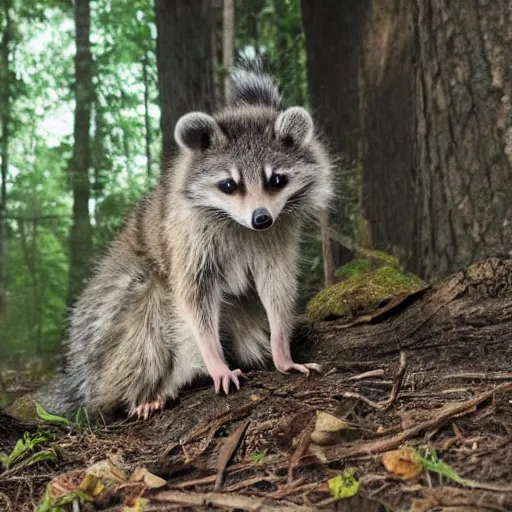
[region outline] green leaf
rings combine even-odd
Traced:
[[[43,420],[50,423],[55,423],[62,424],[70,426],[73,426],[73,422],[72,422],[66,418],[48,413],[37,403],[35,403],[38,416]]]
[[[436,473],[446,478],[462,485],[465,485],[465,480],[457,474],[455,470],[449,465],[445,462],[439,459],[436,452],[427,450],[422,458],[422,464],[425,470]]]
[[[345,469],[342,474],[328,480],[329,489],[333,498],[337,500],[349,498],[357,494],[360,487],[360,483],[354,476],[354,471],[351,469]]]

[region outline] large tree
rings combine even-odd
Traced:
[[[92,81],[93,63],[90,47],[90,9],[89,0],[76,0],[75,7],[76,41],[75,68],[75,81],[74,85],[75,99],[74,138],[73,151],[70,168],[70,173],[73,196],[73,221],[70,236],[70,276],[69,281],[68,304],[72,304],[83,287],[84,283],[91,265],[92,247],[92,241],[89,210],[90,188],[89,171],[91,162],[90,143],[90,128],[91,108],[94,97],[94,90]]]
[[[417,253],[416,270],[427,277],[446,275],[488,255],[512,251],[512,118],[511,105],[512,83],[512,6],[509,0],[450,2],[446,0],[417,0],[414,23],[417,57],[414,98],[416,119],[414,145],[417,174]]]
[[[489,255],[508,252],[512,246],[512,135],[510,106],[512,63],[511,37],[508,28],[512,15],[509,2],[474,0],[463,2],[449,2],[445,0],[369,0],[365,2],[314,2],[303,0],[304,22],[307,36],[309,77],[312,100],[334,149],[338,152],[358,157],[354,150],[359,144],[362,184],[358,236],[361,245],[394,253],[410,269],[428,279],[442,277]]]
[[[176,149],[173,137],[174,126],[179,117],[191,110],[210,110],[214,102],[212,55],[212,35],[213,25],[211,0],[155,0],[157,27],[157,62],[158,68],[161,114],[161,126],[163,146],[162,159],[163,165]]]
[[[512,39],[508,27],[512,19],[512,11],[508,1],[485,2],[480,0],[453,2],[442,0],[417,1],[415,5],[407,0],[373,0],[367,14],[368,21],[364,33],[363,85],[364,111],[364,142],[362,211],[364,239],[372,247],[393,252],[412,270],[429,279],[441,277],[489,255],[510,251],[512,244],[512,165],[510,98],[512,87]]]

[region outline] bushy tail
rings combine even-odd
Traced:
[[[233,84],[234,92],[233,104],[252,105],[261,105],[271,107],[282,111],[285,107],[284,100],[274,79],[267,73],[263,69],[262,65],[257,62],[252,64],[244,63],[233,70],[231,76]]]

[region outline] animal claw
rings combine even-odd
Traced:
[[[219,395],[221,388],[227,396],[230,391],[230,385],[232,381],[239,391],[240,385],[238,377],[243,374],[240,369],[230,370],[226,367],[223,373],[216,375],[212,376],[214,384],[215,393]]]
[[[287,374],[289,370],[295,370],[300,372],[308,376],[310,375],[310,371],[312,370],[316,372],[321,373],[322,369],[321,365],[314,363],[310,363],[300,364],[290,361],[280,364],[276,364],[276,368],[282,373]]]
[[[130,417],[136,415],[138,419],[142,419],[147,420],[152,412],[162,409],[164,407],[165,403],[164,399],[162,395],[158,395],[158,397],[154,401],[143,403],[132,409],[129,415]]]

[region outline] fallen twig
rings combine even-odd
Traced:
[[[326,462],[352,457],[362,454],[379,453],[395,449],[408,439],[422,432],[436,428],[442,424],[456,416],[459,417],[467,413],[480,404],[494,395],[512,390],[512,383],[503,383],[492,389],[482,393],[473,399],[462,402],[452,403],[448,404],[440,409],[436,414],[434,410],[430,419],[406,429],[391,437],[368,442],[358,443],[347,446],[334,446],[325,450],[324,454]]]
[[[214,491],[218,491],[220,489],[226,468],[229,461],[235,452],[249,423],[250,423],[248,419],[239,425],[225,440],[219,452],[217,463],[217,473],[214,487]]]
[[[365,403],[375,409],[383,411],[388,410],[395,402],[401,387],[406,368],[405,352],[401,351],[400,354],[400,363],[399,370],[395,378],[389,398],[384,402],[375,402],[358,393],[352,392],[344,392],[342,397],[356,399]],[[372,372],[365,372],[368,374]]]
[[[188,493],[181,491],[164,491],[152,496],[152,501],[156,503],[177,503],[192,506],[209,507],[207,506],[219,507],[223,509],[237,509],[246,511],[263,512],[268,512],[272,511],[281,512],[309,511],[309,508],[281,501],[279,505],[272,500],[264,498],[256,498],[238,494],[212,493]],[[146,510],[151,511],[151,506],[147,506]]]
[[[512,373],[508,372],[485,373],[477,372],[459,372],[461,373],[446,375],[445,379],[465,379],[484,380],[493,381],[508,380],[512,380]]]
[[[346,380],[349,381],[357,381],[368,378],[372,377],[376,377],[384,375],[385,373],[384,369],[378,369],[374,370],[368,371],[351,377]]]
[[[426,488],[417,486],[405,487],[401,488],[405,492],[415,492],[420,491],[424,497],[419,499],[414,499],[412,505],[415,510],[430,510],[440,507],[457,507],[457,510],[467,510],[474,507],[478,510],[482,509],[503,512],[510,512],[512,505],[512,493],[505,493],[497,495],[492,493],[483,493],[478,491],[449,487]]]
[[[180,443],[185,454],[188,463],[189,462],[205,452],[213,439],[217,431],[226,423],[238,419],[246,413],[247,413],[255,406],[256,402],[250,402],[240,407],[239,408],[222,414],[213,420],[206,421],[180,440]],[[198,438],[201,438],[202,447],[194,454],[194,457],[190,457],[184,447]],[[203,439],[200,437],[206,434]]]

